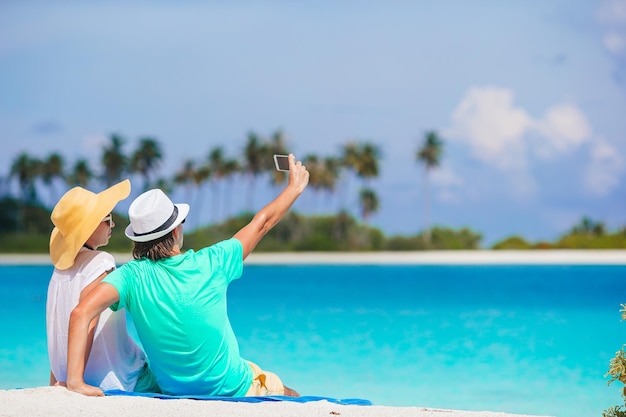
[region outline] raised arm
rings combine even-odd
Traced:
[[[68,342],[67,387],[69,390],[92,396],[103,396],[104,394],[99,388],[88,385],[84,382],[84,376],[85,364],[87,360],[88,350],[90,324],[94,318],[111,305],[119,301],[119,294],[115,288],[111,284],[105,283],[100,283],[84,297],[74,309],[70,316]]]
[[[234,238],[238,239],[242,244],[243,248],[243,259],[245,259],[253,250],[265,234],[277,224],[304,190],[308,184],[309,178],[309,173],[299,160],[296,162],[294,155],[290,153],[289,158],[289,182],[285,189],[271,202],[260,210],[254,217],[251,222],[235,234]]]

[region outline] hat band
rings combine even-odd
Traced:
[[[171,226],[174,223],[178,216],[178,208],[175,206],[172,214],[169,219],[160,226],[157,228],[151,231],[143,233],[134,233],[135,236],[144,236],[156,233],[165,230]]]

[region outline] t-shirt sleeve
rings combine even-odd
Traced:
[[[237,238],[232,238],[218,243],[207,248],[210,252],[210,256],[215,259],[218,259],[228,282],[230,282],[241,277],[243,270],[243,248],[241,243]]]
[[[104,278],[102,282],[107,283],[114,286],[118,292],[120,298],[118,302],[110,306],[111,310],[116,311],[123,308],[127,307],[127,293],[126,289],[127,284],[126,275],[126,268],[123,266],[113,271]]]

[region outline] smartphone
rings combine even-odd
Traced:
[[[274,154],[274,159],[276,170],[281,171],[289,171],[289,156],[287,155],[280,155]]]

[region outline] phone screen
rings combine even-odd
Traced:
[[[275,166],[278,171],[289,171],[289,159],[288,155],[274,155]]]

